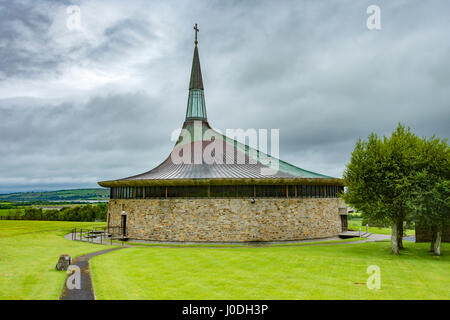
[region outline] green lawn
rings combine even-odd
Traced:
[[[437,257],[426,252],[430,244],[416,244],[407,242],[401,256],[393,256],[390,252],[390,243],[347,244],[323,246],[248,248],[129,248],[93,258],[91,265],[97,299],[450,299],[450,244],[443,244],[443,256]],[[367,274],[366,270],[369,265],[378,265],[381,269],[381,290],[373,291],[366,287]]]
[[[10,221],[0,220],[0,299],[58,299],[66,276],[65,272],[59,272],[54,269],[60,254],[69,254],[73,257],[104,249],[104,246],[87,243],[67,241],[62,237],[73,227],[101,226],[106,223],[84,222],[63,222],[41,221]]]
[[[358,231],[360,227],[363,232],[367,231],[366,230],[366,225],[362,226],[362,218],[354,218],[350,220],[348,220],[348,228],[354,230]],[[392,232],[391,228],[383,228],[373,227],[369,226],[369,232],[373,234],[386,234],[390,235]],[[415,230],[406,230],[404,235],[411,236],[415,235]]]

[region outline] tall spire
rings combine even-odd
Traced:
[[[194,26],[195,34],[195,39],[194,44],[195,44],[191,74],[189,88],[189,93],[186,116],[186,120],[202,120],[207,121],[206,106],[204,96],[204,90],[199,57],[197,44],[198,44],[197,38],[197,34],[199,30],[196,23]]]
[[[194,51],[193,61],[192,65],[190,81],[189,88],[189,90],[194,89],[199,89],[203,90],[204,89],[203,85],[202,76],[199,58],[198,50],[197,46],[195,46]]]

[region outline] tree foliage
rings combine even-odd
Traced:
[[[87,205],[71,207],[65,207],[60,210],[54,209],[50,209],[44,210],[41,208],[37,208],[29,207],[24,209],[24,213],[19,217],[22,219],[37,220],[60,221],[94,221],[99,220],[103,221],[107,219],[106,218],[107,208],[105,204],[100,204],[96,205]]]
[[[409,203],[414,219],[421,225],[429,228],[431,235],[431,245],[430,250],[439,255],[442,232],[446,226],[450,225],[450,154],[448,145],[446,140],[441,140],[433,136],[431,139],[422,139],[418,151],[420,155],[420,169],[415,173],[414,180],[414,184]]]
[[[392,251],[397,254],[402,247],[403,223],[410,212],[409,203],[414,177],[420,163],[420,158],[417,151],[421,140],[407,128],[400,124],[390,137],[380,137],[373,133],[368,137],[367,141],[359,139],[351,155],[351,159],[344,173],[344,183],[348,189],[342,196],[345,201],[367,217],[374,221],[392,225]]]

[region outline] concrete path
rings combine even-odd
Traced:
[[[366,239],[369,241],[380,241],[389,240],[391,239],[391,235],[377,234],[372,234]]]
[[[81,272],[80,284],[81,284],[80,289],[71,289],[67,288],[67,277],[64,283],[63,289],[59,300],[95,300],[95,294],[93,289],[92,282],[89,265],[89,259],[96,256],[120,249],[123,249],[119,247],[120,248],[113,248],[100,251],[77,257],[73,260],[72,265],[75,265],[79,267]]]
[[[121,241],[112,242],[112,245],[116,246],[131,247],[151,247],[155,248],[160,246],[166,248],[200,247],[203,248],[214,248],[257,247],[265,247],[276,244],[302,245],[309,244],[315,244],[315,242],[332,241],[341,240],[343,239],[335,235],[334,237],[321,238],[317,239],[295,240],[282,241],[246,242],[191,242],[159,241],[141,240],[133,239],[128,242],[126,241],[119,242]],[[107,245],[107,246],[111,245],[110,239],[103,239],[101,242],[99,237],[95,237],[97,238],[83,239],[84,242]],[[68,240],[74,239],[79,241],[79,234],[75,237],[70,233],[63,236]],[[356,243],[365,242],[366,240],[351,242]],[[150,243],[152,246],[145,245]],[[181,243],[184,246],[180,246]]]
[[[242,243],[230,242],[225,242],[215,243],[211,242],[207,243],[189,242],[183,242],[183,245],[188,245],[191,247],[216,248],[223,248],[242,247],[248,246],[249,247],[264,247],[276,244],[289,244],[291,247],[297,244],[302,246],[307,245],[319,245],[314,243],[315,242],[342,240],[341,238],[337,237],[328,237],[330,238],[312,239],[305,240],[283,241],[257,242],[246,242]],[[171,248],[174,244],[173,248],[181,248],[184,246],[178,246],[180,242],[155,241],[137,240],[131,240],[129,241],[134,244],[129,244],[125,241],[121,243],[119,242],[114,242],[111,244],[115,246],[134,247],[140,247],[147,246],[144,244],[152,244],[155,249],[159,243],[162,247]],[[351,242],[331,243],[322,243],[320,245],[351,244],[370,242],[385,241],[391,239],[391,235],[381,234],[371,234],[365,239]],[[406,236],[402,239],[409,241],[415,242],[415,236]],[[89,239],[89,242],[100,244],[100,239],[98,238]],[[67,240],[72,240],[72,234],[70,233],[64,236]],[[106,245],[110,245],[110,240],[103,240],[101,244]],[[217,243],[217,247],[213,245]]]
[[[412,242],[416,242],[415,237],[416,236],[407,236],[403,238],[403,240]]]

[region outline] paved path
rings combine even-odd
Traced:
[[[285,241],[243,242],[180,242],[158,241],[139,240],[135,239],[128,241],[117,241],[111,243],[109,239],[103,239],[101,242],[99,237],[87,239],[83,239],[84,242],[99,244],[102,244],[108,246],[110,245],[128,247],[146,247],[157,248],[161,247],[166,248],[186,248],[190,247],[201,248],[231,248],[254,247],[266,247],[279,244],[288,244],[289,246],[302,245],[300,246],[309,245],[319,245],[314,242],[334,241],[343,239],[335,235],[334,237],[330,237],[317,239],[295,240]],[[79,234],[75,237],[70,233],[64,236],[67,240],[71,240],[75,239],[79,241]],[[365,242],[368,240],[359,240],[361,241],[347,242],[342,242],[342,244],[347,243],[358,243]],[[331,245],[336,243],[327,243]],[[147,245],[151,243],[151,246]]]
[[[59,300],[95,300],[95,295],[93,290],[92,281],[90,273],[89,263],[89,259],[96,256],[120,249],[123,249],[119,247],[120,248],[113,248],[100,251],[77,257],[73,260],[72,265],[75,265],[79,267],[81,272],[81,289],[68,289],[66,284],[67,280],[64,282],[64,286]]]
[[[325,245],[348,244],[352,244],[368,242],[386,241],[391,239],[391,235],[381,234],[370,234],[366,239],[349,242],[323,243],[318,244],[313,242],[318,242],[339,240],[343,240],[338,237],[333,237],[318,239],[301,240],[291,241],[281,241],[261,242],[231,243],[225,242],[219,243],[206,243],[186,242],[182,243],[187,246],[179,246],[180,242],[165,242],[157,241],[135,240],[129,241],[133,244],[127,244],[127,241],[122,242],[122,246],[127,247],[149,247],[144,244],[151,244],[153,248],[159,247],[158,244],[165,248],[182,248],[191,247],[214,248],[233,248],[237,247],[241,248],[246,246],[251,247],[265,247],[277,244],[289,244],[289,246],[293,246],[297,245],[301,246],[310,245]],[[402,240],[415,242],[415,236],[405,236]],[[89,242],[100,244],[99,238],[89,239]],[[70,233],[64,236],[67,240],[72,240],[72,234]],[[110,245],[110,240],[103,240],[102,245]],[[120,246],[121,242],[116,242],[111,245]],[[217,244],[217,246],[213,245]]]
[[[372,234],[366,239],[369,241],[380,241],[389,240],[391,239],[391,235],[377,234]]]
[[[412,242],[416,242],[415,237],[416,236],[407,236],[403,238],[403,240]]]

